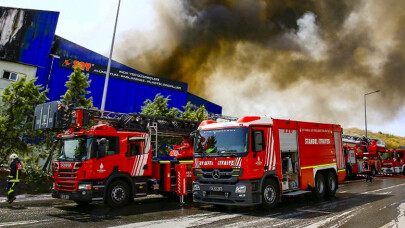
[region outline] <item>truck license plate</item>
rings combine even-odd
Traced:
[[[69,195],[65,194],[61,194],[60,197],[60,198],[65,200],[69,200]]]
[[[210,191],[223,191],[223,187],[213,186],[211,186],[210,189]]]

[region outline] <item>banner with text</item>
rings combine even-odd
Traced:
[[[183,92],[187,92],[186,91],[187,84],[185,83],[163,78],[148,75],[136,72],[118,69],[119,68],[110,68],[110,77],[115,78],[126,80],[159,87]],[[72,69],[78,66],[85,72],[87,73],[101,75],[106,76],[107,66],[99,64],[95,64],[74,59],[62,58],[61,56],[59,64],[60,67]]]

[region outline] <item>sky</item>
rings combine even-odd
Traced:
[[[103,55],[108,56],[110,48],[118,0],[72,0],[68,1],[52,0],[0,0],[0,6],[56,11],[60,12],[56,34],[62,37]],[[161,20],[167,18],[161,14],[167,13],[162,7],[173,7],[168,4],[156,4],[157,0],[122,0],[118,22],[114,53],[114,59],[123,48],[118,44],[126,42],[132,42],[132,46],[149,46],[143,43],[150,42],[149,38],[160,42],[166,40],[181,39],[168,32],[159,32],[162,28]],[[227,102],[227,98],[232,100],[234,91],[244,93],[245,83],[255,87],[254,82],[244,79],[232,85],[232,89],[229,95],[203,97],[223,107],[223,114],[230,115],[258,115],[269,114],[274,117],[289,118],[295,105],[294,102],[315,105],[318,101],[322,105],[326,102],[316,95],[296,97],[289,96],[291,94],[304,93],[306,87],[302,86],[292,87],[266,94],[277,97],[269,102],[276,107],[271,109],[264,105],[260,96],[253,97],[249,96],[239,105],[247,107],[235,112],[235,102]],[[381,103],[390,103],[389,97],[385,101],[380,97],[386,97],[390,91],[382,90],[381,92],[367,96],[367,113],[368,129],[375,132],[379,131],[405,137],[405,104],[388,121],[384,116],[378,109],[386,108]],[[289,33],[281,38],[297,42],[297,48],[315,60],[322,60],[323,56],[327,50],[327,44],[323,44],[322,36],[318,34],[322,28],[317,26],[317,15],[306,13],[296,21],[300,29],[294,33]],[[353,121],[343,120],[342,124],[344,128],[356,127],[364,130],[364,117],[363,94],[371,90],[363,89],[355,93],[356,97],[349,98],[357,101],[346,107],[346,111],[342,108],[339,112],[346,112],[345,116],[353,116]],[[221,71],[226,68],[218,66],[209,78],[218,82],[209,86],[211,90],[222,90],[224,86],[229,85],[227,81],[221,82]],[[291,114],[291,119],[297,119],[302,118],[307,121],[316,121],[311,112],[304,109],[308,113]],[[267,73],[258,73],[251,77],[257,79],[267,77]],[[361,22],[358,15],[354,14],[348,19]],[[148,52],[147,48],[135,48],[134,54],[143,51]],[[244,44],[240,44],[237,48],[257,48]],[[330,92],[339,93],[339,86],[335,88],[330,88]],[[151,74],[155,72],[149,72],[144,68],[139,70]],[[335,122],[340,123],[338,117],[334,116]],[[314,90],[323,85],[314,85]],[[337,98],[335,97],[328,102],[334,102]],[[121,56],[118,60],[126,59]],[[279,89],[275,85],[272,89]],[[203,83],[196,80],[194,83]],[[137,68],[136,64],[130,66]],[[290,107],[283,110],[284,106]],[[343,99],[349,99],[346,95]]]

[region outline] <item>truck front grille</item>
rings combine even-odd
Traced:
[[[64,170],[55,171],[54,174],[55,184],[55,188],[56,190],[65,191],[75,191],[77,188],[77,182],[78,184],[77,177],[77,170],[73,169],[69,170],[62,169]]]
[[[234,183],[237,181],[238,177],[242,176],[242,169],[195,169],[195,175],[201,183],[221,183],[225,184]]]

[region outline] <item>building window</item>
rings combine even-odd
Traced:
[[[21,77],[25,75],[21,73],[12,72],[8,71],[4,71],[4,72],[2,76],[3,79],[12,80],[12,81],[16,81]]]

